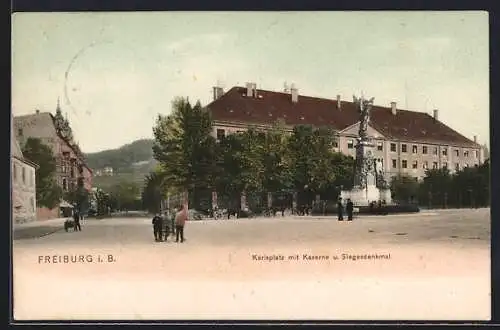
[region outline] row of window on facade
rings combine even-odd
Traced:
[[[217,139],[222,140],[225,136],[225,129],[217,129]],[[390,143],[390,152],[397,152],[397,143]],[[401,153],[408,153],[408,144],[401,144]],[[347,140],[347,145],[348,149],[354,149],[354,140]],[[384,147],[383,146],[383,142],[377,142],[377,151],[383,151]],[[429,146],[422,146],[422,154],[429,154]],[[419,149],[417,145],[412,145],[412,153],[417,154]],[[442,148],[441,152],[443,156],[448,156],[448,148]],[[467,158],[470,157],[469,150],[463,150],[463,157]],[[433,155],[438,155],[439,150],[438,147],[433,147],[432,151]],[[454,149],[454,155],[458,158],[460,155],[460,149]],[[479,152],[476,150],[474,150],[474,154],[475,158],[479,158]],[[338,147],[338,143],[335,142],[334,147]],[[264,134],[263,132],[258,134]],[[241,130],[237,132],[242,132]]]
[[[35,184],[35,170],[30,168],[27,168],[23,166],[18,166],[18,164],[12,164],[14,165],[13,174],[13,179],[15,183],[20,182],[17,180],[21,179],[21,183],[30,187],[33,187]],[[21,176],[19,176],[19,167],[21,167]]]
[[[390,152],[397,152],[397,143],[390,143]],[[401,144],[401,153],[408,153],[408,144]],[[422,154],[429,154],[429,146],[422,146]],[[383,151],[383,142],[377,142],[377,151]],[[349,150],[350,149],[354,148],[354,140],[349,140],[347,144]],[[418,151],[418,145],[412,145],[412,153],[417,155]],[[443,156],[448,156],[448,148],[444,147],[441,151]],[[463,150],[463,157],[469,158],[470,156],[469,150]],[[460,155],[460,149],[454,149],[454,155],[458,158]],[[432,147],[433,155],[438,155],[438,147]],[[479,152],[475,149],[475,158],[479,158]]]
[[[401,168],[405,169],[409,168],[408,165],[408,160],[401,160]],[[418,169],[419,167],[419,163],[417,160],[413,160],[411,166],[412,169]],[[393,169],[398,168],[398,162],[396,159],[392,159],[392,167]],[[429,162],[427,161],[423,161],[422,164],[422,168],[425,169],[430,169],[429,166]],[[439,167],[439,163],[437,162],[432,162],[432,169],[438,169]],[[455,163],[454,166],[454,170],[458,172],[461,168],[459,163]],[[442,162],[442,168],[448,169],[448,163],[446,162]],[[464,167],[465,168],[469,167],[469,164],[465,164]],[[383,159],[376,159],[380,162],[383,162]]]
[[[71,177],[76,177],[75,169],[75,165],[76,166],[79,173],[82,174],[83,172],[83,168],[82,164],[76,164],[76,159],[73,159],[69,160],[70,154],[69,152],[63,152],[63,158],[61,161],[61,171],[62,173],[66,173],[70,172]]]
[[[216,132],[216,136],[219,141],[226,137],[226,133],[224,129],[217,129]],[[262,136],[266,133],[262,132],[258,132],[257,134],[260,136]],[[237,130],[236,133],[242,133],[245,131],[243,130]]]
[[[75,166],[68,165],[63,163],[61,166],[61,172],[64,173],[69,173],[72,178],[75,178],[76,176]],[[81,175],[83,172],[83,166],[82,168],[80,164],[78,170]]]
[[[65,178],[64,178],[62,180],[62,189],[65,191],[69,190],[73,190],[75,187],[75,183],[74,181],[70,181],[69,185],[68,182],[69,181]],[[84,179],[80,177],[77,181],[77,186],[79,186],[83,187],[84,185]]]

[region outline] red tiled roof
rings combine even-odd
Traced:
[[[329,126],[339,131],[359,122],[359,113],[354,103],[342,100],[340,111],[335,100],[299,95],[298,103],[293,103],[290,94],[286,93],[262,90],[257,90],[258,97],[246,97],[246,87],[233,87],[229,91],[206,107],[211,111],[213,120],[239,123],[268,124],[282,118],[287,125],[292,126],[302,124],[309,124],[317,126]],[[440,143],[450,144],[459,146],[480,147],[480,145],[472,141],[434,118],[427,113],[398,109],[396,115],[392,114],[391,108],[387,107],[373,106],[371,114],[370,125],[389,139],[417,142]]]

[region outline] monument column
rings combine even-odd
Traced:
[[[368,128],[368,124],[370,120],[370,113],[373,103],[374,97],[367,101],[362,97],[359,99],[354,96],[354,103],[359,107],[360,119],[359,121],[358,142],[356,146],[356,166],[354,176],[354,186],[352,190],[340,192],[342,199],[350,198],[353,202],[355,206],[367,206],[371,202],[381,200],[382,191],[377,188],[375,160],[373,149],[374,146],[371,142],[367,134]]]

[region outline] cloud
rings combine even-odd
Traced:
[[[180,54],[183,53],[196,51],[208,48],[216,48],[221,46],[230,39],[231,35],[226,33],[208,33],[185,38],[175,41],[169,43],[166,47],[167,52]]]

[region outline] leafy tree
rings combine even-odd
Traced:
[[[452,181],[453,179],[450,172],[447,168],[442,168],[438,169],[430,169],[426,170],[426,175],[423,181],[420,185],[419,191],[420,199],[419,197],[420,204],[429,205],[430,207],[438,205],[441,207],[446,207],[450,196],[450,192],[452,187]]]
[[[37,202],[39,206],[43,206],[51,209],[58,205],[62,196],[62,190],[58,185],[55,178],[56,170],[56,160],[53,155],[52,151],[50,147],[42,143],[40,139],[29,137],[23,147],[22,151],[24,157],[39,165],[36,174],[36,192]]]
[[[217,146],[218,154],[219,175],[216,181],[217,192],[220,194],[221,200],[225,198],[229,199],[229,207],[239,209],[239,200],[241,193],[251,186],[252,180],[254,187],[259,182],[252,177],[251,165],[246,162],[248,156],[246,148],[248,143],[247,134],[241,133],[229,135],[222,139]]]
[[[339,152],[333,152],[329,154],[329,160],[330,168],[333,174],[334,179],[327,184],[327,188],[323,191],[327,195],[327,199],[333,200],[337,200],[339,196],[341,189],[348,189],[352,188],[354,180],[354,170],[355,161],[353,157],[348,155],[343,154]]]
[[[465,206],[472,207],[489,205],[490,176],[489,175],[489,160],[482,165],[473,167],[467,167],[456,173],[452,178],[451,191],[449,192],[450,200],[450,204],[455,207],[461,207]]]
[[[97,214],[98,216],[102,216],[109,215],[110,210],[112,205],[111,204],[110,195],[102,190],[98,188],[96,192],[95,193],[95,197],[97,208]]]
[[[291,171],[287,163],[287,134],[285,133],[284,122],[276,121],[270,130],[266,131],[264,135],[259,135],[260,139],[257,140],[262,146],[260,150],[261,154],[262,168],[262,188],[267,192],[275,192],[286,189],[290,189],[292,185]]]
[[[142,194],[142,199],[143,207],[152,213],[160,212],[161,200],[162,202],[164,187],[164,179],[162,171],[153,171],[148,175],[146,176],[144,188]]]
[[[300,125],[294,127],[291,135],[288,140],[287,151],[287,162],[290,167],[290,170],[292,174],[292,180],[293,188],[298,191],[301,191],[308,188],[311,183],[311,170],[313,166],[313,161],[310,153],[313,149],[313,127],[308,125]]]
[[[335,140],[333,132],[327,128],[314,128],[309,125],[299,125],[294,127],[293,131],[288,140],[287,149],[287,161],[292,177],[292,185],[295,190],[299,192],[299,204],[310,203],[314,194],[320,193],[331,188],[332,184],[336,180],[334,167],[331,165],[340,159],[332,151]]]
[[[332,149],[333,149],[335,140],[333,131],[329,128],[325,127],[315,128],[313,132],[312,149],[312,161],[310,174],[312,187],[316,192],[324,191],[336,178],[332,165],[334,155]]]
[[[70,203],[72,203],[76,209],[80,211],[80,212],[84,212],[89,209],[90,203],[90,196],[88,191],[82,186],[77,186],[76,188],[65,193],[64,194],[64,199]]]
[[[392,178],[390,185],[391,193],[393,199],[399,201],[400,203],[415,202],[417,201],[419,190],[419,182],[415,178],[405,174],[400,174]]]
[[[153,147],[154,158],[163,166],[165,178],[169,185],[190,193],[190,199],[196,204],[198,190],[209,190],[214,186],[215,153],[215,139],[210,135],[212,131],[212,123],[210,113],[203,108],[198,101],[193,108],[187,99],[177,97],[173,102],[172,114],[168,116],[159,115],[153,130],[155,141]]]
[[[136,183],[132,182],[120,182],[111,188],[110,192],[111,198],[116,200],[116,208],[120,210],[124,209],[126,210],[133,209],[136,204],[135,202],[140,194],[140,189]]]

